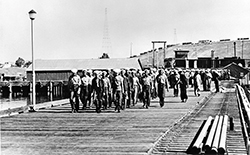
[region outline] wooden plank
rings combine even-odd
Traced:
[[[46,154],[55,155],[60,154],[109,154],[113,155],[126,154],[147,154],[148,151],[162,134],[189,112],[197,105],[197,103],[211,92],[202,92],[201,97],[196,97],[192,96],[193,92],[189,90],[189,100],[185,103],[181,103],[180,98],[172,97],[172,89],[167,95],[165,106],[161,109],[157,100],[152,101],[151,107],[148,109],[142,109],[142,103],[138,103],[136,106],[119,113],[114,112],[113,108],[98,114],[92,109],[84,111],[80,111],[80,113],[71,113],[70,105],[67,104],[62,106],[52,107],[48,109],[41,109],[33,113],[25,113],[9,117],[5,117],[1,118],[1,136],[2,148],[1,153],[6,155],[13,154],[23,154],[27,155]]]

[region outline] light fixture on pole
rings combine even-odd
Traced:
[[[29,11],[29,16],[31,20],[31,42],[32,58],[32,105],[30,110],[33,111],[35,111],[36,98],[36,94],[35,85],[36,84],[35,79],[35,66],[34,55],[33,40],[33,20],[34,20],[36,16],[36,12],[34,10],[30,10],[32,11]]]

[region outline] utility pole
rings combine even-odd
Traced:
[[[242,39],[242,60],[243,58],[243,49],[244,41]]]
[[[164,51],[163,56],[163,66],[165,69],[165,65],[166,51],[166,42],[164,42],[163,53]]]
[[[130,44],[130,57],[132,57],[133,56],[132,51],[132,41]]]
[[[234,44],[234,57],[236,57],[236,42],[232,43]]]
[[[154,43],[152,41],[153,45],[153,52],[152,50],[153,54],[152,52],[153,55],[152,64],[153,69],[155,66],[154,61],[155,63],[155,54]]]

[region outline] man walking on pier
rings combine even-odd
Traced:
[[[195,71],[194,78],[194,92],[195,96],[200,96],[201,85],[202,83],[201,77],[199,73],[199,71]]]
[[[115,82],[114,96],[115,100],[115,111],[117,110],[119,114],[121,107],[122,99],[122,95],[124,92],[123,78],[122,77],[120,74],[120,70],[116,69],[118,70],[114,70],[115,76],[114,74]]]
[[[220,92],[219,87],[219,73],[215,70],[213,70],[212,73],[212,78],[214,82],[216,90],[216,92],[214,93]]]
[[[136,75],[135,71],[132,71],[132,102],[133,106],[137,103],[138,97],[138,93],[140,89],[141,91],[141,87],[138,77]]]
[[[127,107],[128,99],[129,81],[129,80],[126,73],[126,70],[125,69],[121,71],[121,75],[123,79],[123,87],[122,102],[121,107],[124,111]]]
[[[89,103],[87,106],[90,107],[92,106],[92,82],[93,78],[92,74],[92,70],[88,70],[87,73],[88,78],[89,76],[88,83],[88,95],[87,99]]]
[[[109,95],[111,92],[111,85],[108,75],[106,71],[103,71],[102,73],[103,89],[103,109],[106,110],[108,106],[110,98],[109,99]]]
[[[72,74],[69,78],[68,83],[68,84],[70,95],[70,102],[72,110],[72,113],[74,113],[78,112],[79,108],[79,99],[80,91],[81,79],[79,75],[77,75],[77,69],[73,69],[71,70]],[[75,98],[75,102],[74,100]]]
[[[81,85],[80,98],[83,105],[82,109],[86,109],[88,96],[89,89],[88,86],[89,80],[89,76],[87,74],[86,70],[83,70],[82,73],[81,81]]]
[[[96,107],[96,112],[99,113],[101,112],[102,103],[103,95],[103,82],[101,78],[101,72],[97,71],[94,72],[94,77],[92,81],[92,87],[93,97],[93,101]]]
[[[148,108],[150,105],[151,96],[152,80],[150,76],[149,75],[149,71],[147,70],[145,70],[144,77],[142,79],[142,83],[143,99],[143,103],[144,103],[143,107],[145,106],[148,110]]]
[[[158,90],[158,96],[160,100],[160,106],[162,107],[164,106],[165,90],[166,88],[168,92],[169,91],[168,86],[168,79],[166,75],[164,74],[164,70],[162,69],[159,70],[159,75],[157,76]]]
[[[188,82],[186,81],[188,81],[183,71],[181,71],[179,72],[180,76],[180,83],[179,81],[180,89],[180,95],[182,102],[186,102],[188,98],[187,94],[187,90]]]

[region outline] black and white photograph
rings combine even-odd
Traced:
[[[0,0],[0,155],[193,155],[250,155],[250,0],[244,0],[65,0]]]

